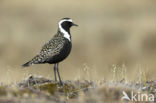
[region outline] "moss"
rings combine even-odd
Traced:
[[[84,90],[84,88],[88,88],[89,85],[88,84],[82,85],[78,87],[77,87],[74,85],[70,83],[65,83],[63,86],[57,83],[45,83],[47,84],[36,85],[32,88],[36,89],[40,89],[41,91],[45,91],[51,94],[51,95],[55,95],[53,94],[57,93],[61,94],[67,97],[68,98],[74,98],[78,96],[78,92],[82,90]]]
[[[19,90],[16,92],[13,93],[18,96],[19,95],[20,96],[24,96],[26,94],[30,96],[34,93],[30,90],[31,89],[26,88],[25,89]]]
[[[78,87],[78,85],[74,85],[73,83],[67,83],[65,84],[63,85],[65,86],[61,86],[58,88],[59,92],[63,93],[63,94],[69,98],[73,98],[77,97],[80,91],[84,91],[84,93],[87,89],[88,91],[89,84],[87,83],[80,83]]]
[[[78,95],[77,90],[79,88],[75,88],[75,86],[71,84],[64,84],[64,86],[59,86],[58,91],[62,93],[67,97],[69,98],[73,98],[77,96]]]
[[[36,85],[32,88],[43,90],[41,91],[46,91],[51,94],[53,95],[57,89],[57,84],[53,83],[48,83],[40,85]]]

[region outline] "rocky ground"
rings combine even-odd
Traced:
[[[119,82],[111,81],[112,82],[104,81],[91,81],[85,80],[79,81],[81,80],[73,81],[64,81],[64,85],[63,86],[51,80],[41,77],[29,76],[29,77],[17,84],[5,85],[1,85],[0,88],[0,103],[134,103],[134,101],[132,102],[131,100],[123,99],[122,98],[125,92],[128,96],[130,96],[132,91],[135,93],[146,94],[149,96],[151,94],[153,95],[155,100],[156,100],[156,81],[148,81],[144,83],[127,83],[124,79]],[[144,97],[144,101],[139,102],[141,103],[147,103],[147,102]],[[152,102],[148,101],[148,102],[152,103],[156,103]],[[136,98],[140,95],[138,94]]]

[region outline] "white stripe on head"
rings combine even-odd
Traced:
[[[72,19],[64,19],[59,22],[59,26],[60,32],[62,32],[63,33],[65,38],[66,38],[70,41],[71,41],[70,34],[62,28],[61,24],[66,21],[68,21],[72,22]]]

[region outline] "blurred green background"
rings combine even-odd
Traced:
[[[21,65],[29,60],[38,53],[43,44],[49,40],[56,32],[58,27],[58,23],[61,18],[68,17],[72,18],[75,23],[80,26],[71,28],[72,40],[73,46],[72,51],[70,55],[64,62],[60,63],[60,72],[63,80],[86,79],[90,79],[94,80],[101,79],[111,80],[115,74],[114,73],[115,70],[119,75],[123,75],[129,80],[136,80],[140,74],[144,74],[149,79],[155,79],[156,75],[156,13],[156,0],[84,0],[17,0],[0,0],[0,81],[4,83],[10,83],[18,81],[23,79],[31,74],[41,75],[53,79],[53,65],[46,64],[42,65],[35,65],[30,67],[26,69],[22,69]]]

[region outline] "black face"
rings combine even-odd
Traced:
[[[67,31],[68,33],[71,26],[72,26],[72,22],[68,21],[64,21],[61,25],[63,29]]]
[[[70,21],[65,21],[61,23],[61,27],[66,31],[70,33],[70,27],[73,26],[79,26],[75,24]]]

